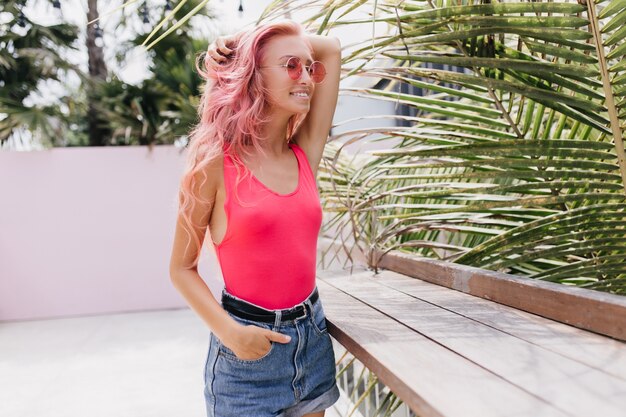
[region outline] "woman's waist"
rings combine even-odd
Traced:
[[[239,277],[234,279],[230,279],[225,276],[225,286],[224,290],[229,294],[239,299],[268,310],[287,309],[299,304],[309,296],[315,288],[315,273],[310,277],[299,276],[295,280],[292,276],[291,280],[278,280],[274,279],[269,282],[257,275],[254,279],[247,279]]]

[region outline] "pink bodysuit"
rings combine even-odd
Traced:
[[[228,154],[224,154],[224,180],[226,193],[224,207],[228,221],[226,233],[220,244],[214,244],[223,275],[227,292],[251,303],[270,309],[285,309],[301,302],[312,292],[315,286],[317,240],[322,220],[322,212],[316,182],[304,151],[296,143],[289,143],[298,161],[298,184],[296,190],[287,194],[279,194],[270,189],[253,176],[248,176],[238,184],[238,200],[234,194],[237,170]]]

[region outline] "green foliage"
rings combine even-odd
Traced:
[[[75,26],[64,24],[42,26],[25,18],[25,34],[21,35],[16,33],[18,9],[16,1],[0,2],[0,13],[5,13],[11,18],[0,26],[0,116],[0,139],[0,146],[15,132],[28,130],[44,141],[54,142],[58,137],[62,137],[66,129],[65,117],[59,105],[33,105],[28,103],[29,96],[38,90],[40,83],[51,80],[60,81],[68,71],[79,72],[77,68],[61,57],[62,49],[73,48],[78,35],[78,30]]]
[[[9,115],[0,121],[0,145],[18,130],[36,134],[37,140],[46,146],[85,146],[89,145],[87,121],[88,103],[92,102],[103,117],[103,128],[111,133],[104,145],[144,145],[173,143],[179,137],[186,136],[195,122],[202,81],[195,70],[195,55],[207,49],[208,41],[194,38],[189,20],[179,26],[174,34],[163,38],[149,50],[151,76],[137,85],[126,84],[111,72],[108,79],[102,81],[91,79],[72,64],[60,57],[63,47],[72,47],[78,35],[78,28],[66,24],[46,27],[27,21],[28,34],[21,36],[15,32],[18,10],[16,1],[0,4],[0,10],[12,13],[12,20],[3,26],[0,37],[0,81],[2,88],[0,94],[0,114]],[[28,96],[37,92],[41,82],[48,80],[64,81],[63,72],[73,70],[81,78],[81,85],[56,104],[48,106],[28,106],[23,103]],[[171,19],[154,34],[157,38],[195,10],[195,14],[207,18],[213,17],[208,9],[197,7],[203,2],[196,0],[180,1]],[[148,34],[139,34],[127,44],[112,46],[118,49],[121,63],[130,50],[142,44]],[[122,16],[120,26],[130,28],[139,17],[132,13]]]
[[[175,35],[164,37],[149,50],[151,61],[150,70],[151,76],[136,86],[125,83],[115,76],[103,83],[99,84],[96,91],[95,100],[98,110],[104,114],[112,133],[107,145],[137,145],[170,144],[180,137],[186,136],[197,119],[197,107],[201,90],[201,79],[195,69],[195,60],[198,53],[207,49],[208,41],[193,38],[189,21],[179,27]],[[197,1],[186,1],[174,15],[174,21],[179,20],[192,11],[201,2]],[[122,51],[127,51],[144,43],[148,34],[141,34],[122,47]],[[152,37],[157,38],[168,30],[170,26],[164,25]],[[206,17],[212,17],[204,8],[200,14]]]

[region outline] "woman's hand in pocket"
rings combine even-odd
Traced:
[[[290,336],[267,329],[252,325],[237,325],[241,327],[235,334],[236,336],[230,341],[224,341],[224,344],[239,358],[243,360],[256,360],[266,355],[271,348],[271,342],[286,343],[290,342]]]

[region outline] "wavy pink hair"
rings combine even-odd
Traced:
[[[205,168],[211,161],[226,152],[230,155],[237,170],[237,184],[244,178],[239,175],[241,171],[246,172],[240,154],[251,155],[245,146],[253,146],[257,152],[264,154],[261,134],[263,126],[267,121],[269,105],[267,93],[259,67],[265,54],[268,42],[274,37],[284,35],[305,35],[304,27],[290,19],[258,26],[252,30],[238,33],[234,45],[228,45],[233,51],[230,59],[215,69],[204,64],[205,53],[200,54],[196,61],[196,67],[199,73],[206,81],[204,90],[198,110],[199,122],[191,131],[188,149],[187,164],[180,183],[179,204],[179,211],[185,230],[198,249],[191,267],[195,267],[198,263],[201,253],[201,242],[192,229],[205,226],[198,224],[193,224],[191,214],[197,203],[210,203],[211,199],[203,198],[198,191],[200,187],[207,179]],[[305,114],[295,114],[288,121],[286,141],[290,141],[297,129],[304,119]],[[202,176],[202,181],[198,184],[198,176]],[[311,44],[304,38],[312,52]],[[186,253],[189,247],[189,241],[184,252]]]

